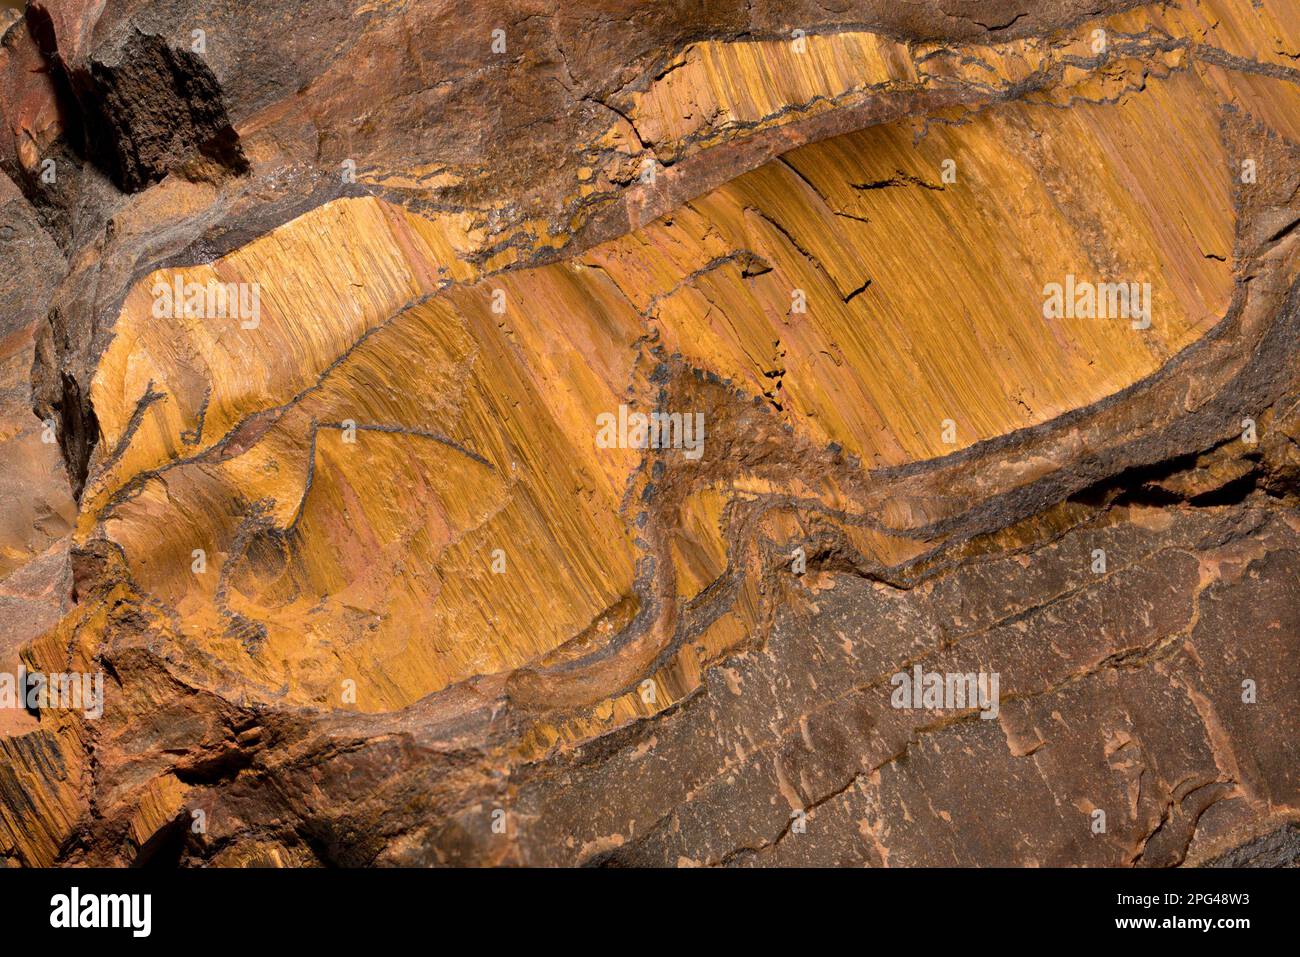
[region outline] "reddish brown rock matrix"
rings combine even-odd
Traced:
[[[1088,865],[1294,865],[1300,857],[1300,349],[1300,16],[1282,0],[805,2],[280,2],[34,0],[0,26],[0,740],[0,858],[9,865]],[[27,703],[22,676],[45,676],[44,693]]]

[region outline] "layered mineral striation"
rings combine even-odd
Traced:
[[[35,0],[0,25],[0,860],[12,865],[1085,865],[1280,864],[1300,862],[1300,15],[1287,0],[965,0],[711,3],[230,0]]]

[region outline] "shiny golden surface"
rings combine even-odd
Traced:
[[[1153,373],[1223,316],[1232,291],[1232,165],[1212,124],[1223,94],[1259,96],[1280,114],[1296,110],[1293,86],[1173,65],[1108,103],[1011,103],[945,124],[892,123],[800,148],[570,262],[485,277],[454,252],[466,239],[450,218],[427,220],[373,199],[335,200],[211,264],[147,277],[128,298],[93,387],[107,454],[85,493],[79,534],[117,542],[141,591],[173,611],[182,641],[274,696],[331,707],[346,679],[357,682],[356,708],[385,711],[475,675],[505,671],[539,659],[622,608],[634,614],[636,563],[646,557],[626,495],[642,457],[637,450],[597,447],[597,416],[654,404],[652,344],[756,397],[807,442],[840,445],[870,469],[939,456],[1096,402]],[[682,599],[698,594],[723,570],[722,511],[748,480],[740,474],[689,500],[668,553]],[[1072,275],[1093,281],[1150,283],[1151,328],[1137,329],[1124,318],[1043,318],[1044,285]],[[838,88],[865,39],[839,35],[810,42],[814,68],[748,102],[718,92],[704,111],[756,117],[825,83]],[[256,283],[262,311],[255,329],[230,318],[155,319],[154,284]],[[768,46],[694,49],[637,104],[638,116],[686,115],[676,90],[704,90],[692,76],[748,77]],[[994,53],[1013,65],[1033,51],[1023,44]],[[207,570],[191,571],[198,548]]]

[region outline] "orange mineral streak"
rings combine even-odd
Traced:
[[[631,497],[643,452],[597,445],[597,416],[655,406],[653,344],[759,400],[803,442],[839,445],[868,469],[938,456],[1090,405],[1154,373],[1223,317],[1232,295],[1233,170],[1215,123],[1223,101],[1252,99],[1267,118],[1300,117],[1295,85],[1190,61],[1180,49],[1148,73],[1118,61],[1105,77],[1079,76],[1074,92],[953,114],[953,121],[883,125],[800,148],[686,204],[666,217],[560,264],[491,275],[504,260],[473,265],[474,236],[463,217],[424,218],[373,198],[334,200],[212,263],[145,276],[127,298],[91,390],[103,437],[81,507],[79,540],[103,536],[120,546],[136,588],[170,610],[182,650],[245,678],[253,692],[298,704],[392,710],[458,681],[548,660],[572,640],[599,644],[634,617],[643,598],[637,567],[649,554]],[[643,94],[631,112],[643,136],[675,145],[714,135],[684,115],[701,111],[758,123],[784,103],[842,94],[857,63],[868,86],[911,76],[912,62],[879,37],[808,38],[811,60],[776,86],[727,87],[787,55],[777,46],[700,44]],[[738,473],[684,498],[658,559],[671,566],[678,601],[694,601],[730,567],[743,577],[735,603],[657,672],[655,696],[617,689],[588,715],[531,731],[525,750],[561,745],[681,699],[721,654],[754,634],[760,605],[754,555],[729,553],[727,502],[762,491],[755,477]],[[1045,284],[1077,281],[1150,284],[1151,328],[1136,330],[1126,318],[1044,318]],[[253,327],[238,316],[155,318],[155,284],[256,283],[261,310]],[[1074,48],[1027,41],[982,51],[1010,83]],[[915,555],[904,506],[876,517],[901,535],[857,531],[854,540],[888,562]],[[1269,5],[1195,39],[1209,43],[1260,27]],[[1123,21],[1128,29],[1189,27],[1172,14],[1138,11]],[[849,513],[855,506],[821,482],[812,494]],[[927,71],[952,58],[938,50]]]

